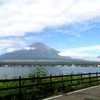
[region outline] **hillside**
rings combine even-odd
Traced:
[[[59,60],[72,59],[69,57],[63,57],[58,54],[60,52],[42,43],[38,42],[36,43],[35,43],[29,46],[23,48],[19,50],[14,51],[9,53],[4,54],[0,56],[0,60]]]

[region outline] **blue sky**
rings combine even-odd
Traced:
[[[7,52],[11,52],[18,49],[25,47],[33,43],[38,42],[42,42],[49,46],[53,48],[61,51],[60,55],[66,56],[79,57],[79,58],[84,57],[91,56],[91,57],[100,55],[100,4],[100,0],[0,0],[0,54],[3,54]]]

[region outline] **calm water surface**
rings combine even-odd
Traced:
[[[47,72],[50,74],[56,75],[62,72],[63,74],[67,74],[68,73],[69,74],[73,72],[73,73],[77,73],[82,72],[82,73],[91,72],[100,72],[100,68],[96,68],[84,67],[79,68],[79,67],[72,68],[64,67],[45,67]],[[28,75],[26,74],[30,73],[30,71],[32,71],[34,67],[0,67],[0,78],[13,78],[15,76],[19,76]]]

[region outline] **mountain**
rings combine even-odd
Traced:
[[[69,57],[63,57],[58,54],[60,52],[52,48],[47,46],[48,45],[46,45],[42,43],[38,42],[36,43],[35,43],[29,46],[23,48],[19,50],[14,51],[9,53],[4,54],[0,56],[0,60],[59,60],[72,59]]]

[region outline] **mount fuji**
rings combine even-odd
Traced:
[[[14,51],[9,53],[6,53],[0,56],[0,60],[71,60],[71,58],[69,57],[64,57],[59,55],[59,52],[61,51],[58,51],[40,42],[37,42],[33,44],[23,48],[19,50]]]

